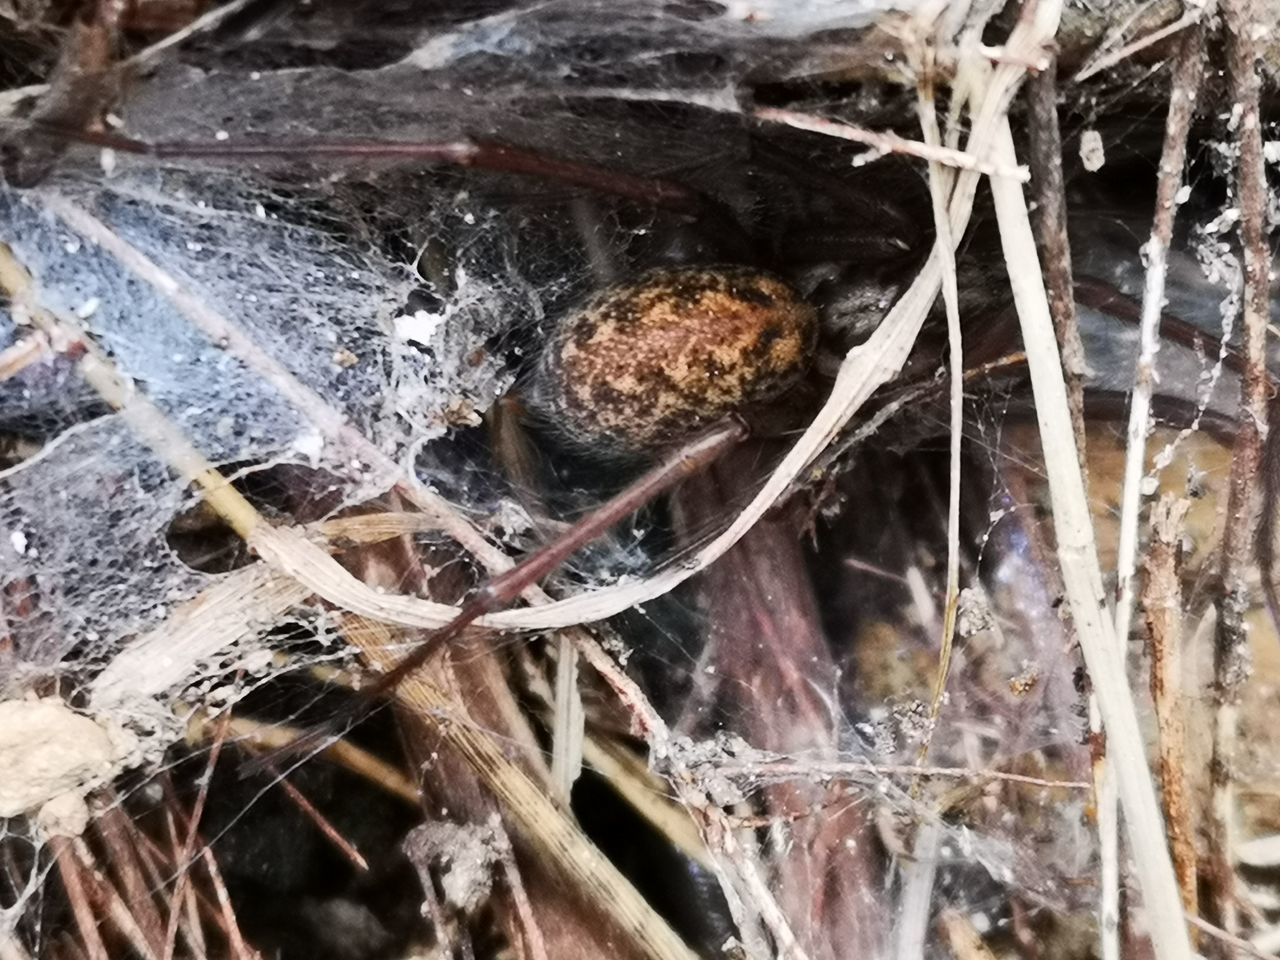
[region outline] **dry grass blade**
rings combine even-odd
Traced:
[[[1023,332],[1052,503],[1059,561],[1069,606],[1101,712],[1116,773],[1120,798],[1156,955],[1171,960],[1190,960],[1192,953],[1182,913],[1180,895],[1167,848],[1161,814],[1149,775],[1133,696],[1126,679],[1105,594],[1078,456],[1074,442],[1065,384],[1024,197],[1018,184],[994,179],[991,184],[1011,285]],[[1004,123],[995,150],[1009,163],[1015,155],[1011,129]]]
[[[917,828],[910,856],[902,867],[902,884],[901,907],[895,923],[893,948],[895,960],[913,960],[924,955],[929,938],[930,919],[943,837],[942,824],[934,817],[928,817]]]
[[[312,593],[307,587],[260,564],[228,574],[175,611],[154,630],[133,639],[91,682],[90,700],[99,707],[158,696],[184,685],[194,674],[200,662],[239,642],[258,636],[264,624],[273,623],[286,612],[304,602]]]
[[[955,256],[956,241],[951,232],[947,211],[947,194],[953,182],[936,159],[930,161],[929,182],[933,216],[942,258],[942,286],[947,324],[950,416],[949,429],[949,470],[947,516],[947,545],[945,609],[939,647],[939,661],[930,704],[930,729],[920,747],[918,759],[921,764],[926,763],[932,740],[932,732],[937,723],[950,671],[960,588],[960,520],[961,464],[964,411],[964,367],[961,322]],[[931,47],[925,47],[920,58],[917,109],[926,144],[940,147],[942,139],[938,125],[933,85],[934,55]]]
[[[940,920],[940,924],[946,936],[952,952],[957,960],[995,960],[996,955],[983,941],[981,936],[967,917],[953,909],[944,912]]]
[[[376,784],[383,790],[416,808],[421,805],[421,795],[415,784],[395,768],[343,738],[323,748],[319,755]],[[307,735],[309,731],[278,724],[263,724],[246,717],[232,716],[228,721],[228,734],[237,741],[243,741],[253,749],[265,751],[282,750]],[[211,738],[216,732],[216,722],[196,712],[188,720],[188,733],[194,739]],[[224,720],[219,716],[217,724]]]
[[[668,798],[660,780],[636,757],[621,744],[589,737],[584,741],[584,760],[590,767],[607,780],[623,799],[677,849],[692,860],[708,869],[714,869],[714,865],[687,811],[679,807]]]
[[[585,736],[585,716],[579,691],[578,655],[569,636],[561,635],[556,640],[556,666],[552,730],[552,755],[551,772],[552,780],[563,802],[567,803],[571,795],[573,785],[581,774]]]
[[[549,857],[563,875],[572,880],[651,957],[690,960],[694,955],[613,866],[520,768],[510,761],[485,732],[472,726],[461,713],[461,706],[422,676],[408,677],[396,695],[424,722],[431,725],[467,758],[524,837]],[[385,626],[350,616],[346,621],[346,635],[375,663],[387,669],[394,664]]]

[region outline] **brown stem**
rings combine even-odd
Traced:
[[[836,699],[839,673],[829,647],[799,538],[804,505],[791,504],[762,519],[745,537],[700,577],[700,590],[709,638],[696,675],[700,678],[681,725],[694,736],[715,726],[734,732],[757,748],[814,762],[809,774],[763,785],[758,796],[770,824],[785,826],[786,842],[768,853],[773,892],[804,952],[815,960],[880,955],[886,941],[887,919],[867,894],[883,884],[883,869],[874,824],[859,803],[849,801],[850,786],[831,782],[816,768],[838,756],[842,712]],[[694,532],[736,500],[760,452],[746,444],[682,487],[675,497],[679,528]]]
[[[1158,774],[1173,860],[1186,912],[1191,916],[1198,915],[1197,860],[1191,804],[1185,780],[1186,758],[1186,735],[1180,686],[1182,630],[1181,552],[1180,543],[1188,502],[1166,494],[1153,509],[1151,542],[1145,563],[1146,577],[1141,599],[1150,638],[1151,675],[1150,682],[1157,720],[1159,761]]]
[[[287,776],[268,760],[265,767],[272,777],[274,785],[282,789],[299,810],[346,860],[360,873],[366,873],[370,870],[368,863],[355,845],[345,837],[319,809],[298,788],[288,781]]]
[[[148,889],[149,881],[143,872],[142,863],[136,843],[137,828],[120,806],[118,797],[113,794],[104,802],[95,803],[93,826],[109,854],[107,860],[120,883],[123,896],[144,934],[153,953],[158,954],[162,951],[164,924]]]
[[[108,960],[109,956],[98,929],[98,920],[89,902],[82,874],[82,867],[75,855],[71,841],[67,837],[56,836],[50,838],[49,843],[80,934],[80,941],[89,960]]]
[[[1047,68],[1030,75],[1027,81],[1027,93],[1030,110],[1028,162],[1031,170],[1047,294],[1061,355],[1076,443],[1083,463],[1085,450],[1084,383],[1087,367],[1076,315],[1062,167],[1062,144],[1057,110],[1056,59]]]
[[[1262,457],[1262,439],[1267,423],[1267,381],[1265,367],[1265,339],[1269,308],[1269,255],[1264,232],[1267,196],[1260,124],[1260,83],[1254,27],[1262,13],[1254,0],[1224,0],[1225,44],[1231,86],[1239,112],[1237,180],[1244,265],[1243,325],[1244,374],[1242,379],[1239,427],[1234,448],[1221,560],[1221,591],[1214,657],[1216,708],[1211,779],[1213,791],[1213,822],[1209,878],[1214,920],[1229,933],[1235,933],[1239,924],[1232,846],[1235,799],[1232,784],[1236,736],[1236,711],[1247,674],[1247,636],[1245,618],[1250,602],[1248,575],[1256,532],[1253,498]]]

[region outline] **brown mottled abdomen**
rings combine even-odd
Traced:
[[[740,266],[660,270],[602,292],[564,318],[545,349],[538,373],[537,404],[573,441],[602,453],[642,454],[682,440],[701,427],[750,406],[773,399],[794,382],[808,364],[816,337],[816,312],[780,279]]]

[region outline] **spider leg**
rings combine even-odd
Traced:
[[[426,663],[443,645],[456,637],[482,615],[504,608],[514,602],[525,589],[554,571],[575,553],[597,539],[622,520],[690,476],[697,474],[748,436],[747,426],[736,417],[729,417],[693,438],[666,457],[637,480],[567,529],[557,538],[527,556],[510,569],[488,581],[471,599],[464,603],[452,621],[431,633],[406,657],[364,691],[370,698],[389,693],[405,678]]]
[[[148,142],[109,131],[90,130],[56,123],[34,122],[29,127],[54,137],[129,153],[163,158],[308,158],[414,160],[429,164],[472,168],[550,180],[667,209],[693,214],[701,212],[707,201],[701,194],[676,182],[658,177],[640,176],[597,165],[582,163],[487,139],[462,139],[437,143],[409,141],[366,140],[195,141]]]
[[[264,772],[268,764],[284,757],[321,750],[334,738],[376,712],[381,697],[391,693],[409,676],[426,664],[444,645],[456,638],[479,617],[512,604],[524,590],[560,566],[567,558],[601,536],[620,521],[692,475],[698,474],[750,435],[746,423],[732,415],[690,439],[635,481],[554,539],[481,587],[474,597],[464,603],[452,621],[429,633],[394,667],[361,690],[362,702],[331,717],[324,725],[313,728],[289,744],[250,760],[244,765],[244,775]]]

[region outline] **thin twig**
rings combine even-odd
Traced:
[[[213,740],[206,763],[204,774],[200,779],[197,795],[188,824],[187,833],[174,865],[179,872],[169,904],[169,921],[166,929],[163,954],[164,960],[171,960],[174,954],[178,921],[181,914],[179,905],[185,885],[191,881],[189,871],[199,836],[198,832],[215,768],[225,741],[231,717],[229,710],[222,718]]]
[[[1227,69],[1239,116],[1237,123],[1237,184],[1244,265],[1243,320],[1243,371],[1237,433],[1233,455],[1220,565],[1221,591],[1214,657],[1216,707],[1211,782],[1213,805],[1209,893],[1216,921],[1227,933],[1237,933],[1239,919],[1233,859],[1235,803],[1233,783],[1239,702],[1248,671],[1248,641],[1245,617],[1250,605],[1249,575],[1256,532],[1254,497],[1267,425],[1266,326],[1269,315],[1269,272],[1271,260],[1265,235],[1268,198],[1260,125],[1260,88],[1255,30],[1262,12],[1252,0],[1222,0]]]
[[[200,851],[206,871],[214,888],[225,922],[232,956],[238,960],[256,960],[259,956],[245,941],[238,925],[234,908],[216,861],[209,846],[205,844]]]
[[[1025,182],[1030,178],[1025,166],[1003,167],[981,160],[973,154],[948,148],[938,143],[912,141],[889,131],[872,131],[846,123],[779,108],[758,108],[752,113],[756,119],[779,123],[797,129],[864,144],[881,154],[897,153],[911,156],[958,169]]]
[[[94,801],[93,826],[109,854],[108,861],[119,880],[130,910],[137,919],[152,952],[157,953],[163,948],[164,923],[147,888],[148,882],[142,871],[140,858],[135,839],[137,828],[120,806],[113,794],[111,802]]]
[[[1027,100],[1029,107],[1029,166],[1032,172],[1031,184],[1035,200],[1038,237],[1043,253],[1046,289],[1063,364],[1075,438],[1083,461],[1085,456],[1084,383],[1087,370],[1076,311],[1062,164],[1063,152],[1058,116],[1057,64],[1056,57],[1046,68],[1027,80]]]
[[[173,864],[187,877],[196,866],[194,858],[189,862],[183,857],[178,845],[178,833],[181,828],[196,836],[200,850],[199,857],[217,897],[217,904],[213,904],[202,894],[197,898],[225,935],[232,956],[240,960],[254,960],[258,955],[243,939],[232,904],[210,845],[203,841],[194,820],[188,818],[181,808],[171,780],[166,776],[162,781],[167,802],[165,809],[170,840],[174,854]],[[189,883],[187,889],[194,889],[194,883]]]
[[[263,756],[260,761],[271,775],[275,785],[283,790],[303,814],[343,857],[360,873],[366,873],[370,870],[368,863],[355,845],[340,833],[328,818],[294,785],[287,778],[269,758]]]
[[[1170,103],[1158,176],[1155,210],[1151,235],[1143,250],[1146,269],[1139,337],[1140,345],[1131,399],[1117,553],[1116,635],[1122,643],[1127,639],[1132,618],[1137,550],[1152,396],[1155,382],[1155,361],[1160,342],[1160,328],[1165,299],[1168,251],[1172,240],[1178,193],[1182,185],[1190,125],[1195,113],[1197,95],[1204,70],[1203,30],[1193,29],[1183,39],[1170,88]]]
[[[141,835],[144,855],[149,860],[153,877],[153,886],[159,891],[167,882],[161,875],[161,870],[170,875],[177,867],[180,846],[178,832],[179,815],[172,798],[174,794],[171,781],[166,773],[161,780],[168,801],[162,811],[168,847],[167,852],[145,835]],[[193,883],[187,883],[183,900],[185,915],[180,922],[179,929],[183,931],[189,945],[205,942],[204,931],[200,923],[201,914],[229,939],[230,933],[226,923],[226,919],[216,905]],[[201,950],[196,956],[201,956],[208,951]]]
[[[347,739],[339,739],[320,752],[320,756],[364,778],[390,795],[398,797],[411,807],[421,808],[422,796],[415,784],[395,767],[362,749]],[[237,742],[242,742],[257,751],[273,751],[282,749],[307,735],[309,731],[282,724],[266,724],[244,716],[236,716],[227,721],[228,733]],[[217,728],[200,713],[193,713],[188,722],[189,735],[197,738],[210,736],[210,728]]]
[[[207,945],[203,927],[200,921],[200,896],[194,885],[188,884],[183,899],[182,907],[184,914],[179,927],[181,933],[196,957],[204,957],[207,953]]]
[[[82,872],[83,868],[76,856],[70,838],[62,836],[49,837],[49,843],[75,920],[81,943],[89,960],[109,960],[109,955],[98,928],[98,921],[90,905],[86,892]]]
[[[1099,73],[1145,49],[1185,29],[1202,24],[1207,14],[1206,7],[1189,4],[1187,9],[1180,18],[1141,37],[1108,54],[1091,58],[1072,78],[1072,83],[1079,83]]]
[[[1115,635],[1122,648],[1129,635],[1133,611],[1135,571],[1152,398],[1167,270],[1167,259],[1186,159],[1187,141],[1203,70],[1203,31],[1197,28],[1183,38],[1170,87],[1170,100],[1159,172],[1152,230],[1145,252],[1147,266],[1139,334],[1140,344],[1129,411],[1126,453],[1117,546],[1117,598],[1115,610]],[[1119,957],[1119,865],[1116,828],[1117,798],[1115,775],[1105,754],[1105,739],[1100,739],[1094,774],[1099,784],[1096,802],[1100,839],[1104,846],[1101,930],[1106,960]],[[1117,649],[1117,662],[1123,664],[1123,652]]]
[[[954,767],[923,766],[912,764],[879,764],[868,761],[845,760],[839,761],[807,760],[799,761],[763,759],[757,760],[745,759],[732,761],[718,760],[708,765],[708,776],[723,777],[750,782],[794,778],[809,778],[861,780],[869,777],[882,780],[894,777],[915,777],[1000,782],[1050,789],[1087,790],[1093,786],[1087,781],[1047,779],[992,770]]]
[[[79,836],[71,839],[77,858],[84,869],[82,878],[99,908],[104,910],[111,923],[130,944],[141,960],[155,960],[159,956],[129,906],[112,883],[99,870],[88,846]]]

